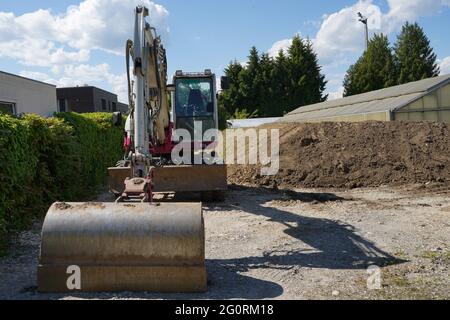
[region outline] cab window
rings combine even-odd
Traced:
[[[213,117],[214,115],[213,96],[212,83],[210,79],[200,79],[184,78],[176,80],[176,109],[177,117]]]

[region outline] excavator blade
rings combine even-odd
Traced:
[[[43,292],[109,292],[132,291],[159,292],[205,292],[207,287],[207,277],[205,263],[205,236],[201,203],[163,203],[159,204],[137,203],[55,203],[49,210],[45,219],[42,232],[42,239],[38,270],[38,291]]]
[[[226,165],[181,165],[179,166],[171,166],[157,167],[153,169],[153,192],[196,192],[219,191],[227,191],[227,169]],[[109,180],[110,190],[114,193],[120,195],[124,189],[124,181],[127,177],[131,177],[132,173],[131,168],[109,168]]]
[[[225,165],[183,165],[181,166],[172,166],[158,167],[154,169],[154,192],[191,192],[214,191],[223,191],[227,190],[227,170]]]

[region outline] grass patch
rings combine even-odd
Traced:
[[[421,256],[422,258],[429,259],[434,263],[441,263],[450,264],[450,252],[442,251],[425,251]]]

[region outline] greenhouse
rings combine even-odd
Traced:
[[[432,78],[362,94],[302,107],[286,115],[282,120],[284,122],[302,122],[343,121],[353,122],[374,120],[377,121],[427,121],[450,122],[450,74],[443,76]]]

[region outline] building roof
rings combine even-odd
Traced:
[[[386,111],[395,111],[419,99],[433,91],[449,83],[450,83],[450,74],[409,83],[366,93],[306,106],[297,109],[286,115],[281,121],[301,121],[316,120],[322,118],[328,118],[336,116],[375,113]]]
[[[254,118],[252,119],[232,120],[230,120],[226,121],[230,124],[232,128],[248,128],[257,127],[261,125],[268,124],[276,122],[282,118]]]
[[[41,81],[29,78],[24,77],[19,75],[9,73],[4,71],[0,71],[1,74],[6,74],[4,75],[15,77],[17,78],[26,80],[41,84],[53,87],[57,87],[55,85],[51,84]]]
[[[81,86],[63,87],[57,87],[57,91],[60,90],[65,90],[82,89],[89,89],[101,91],[105,93],[110,94],[117,96],[117,94],[112,92],[95,86],[87,85],[83,85]]]

